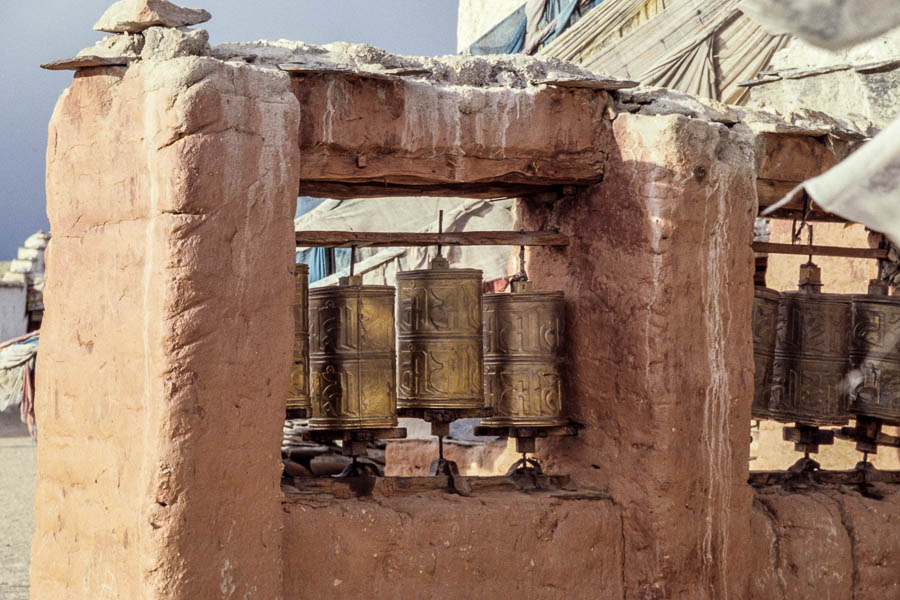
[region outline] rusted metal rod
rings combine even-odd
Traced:
[[[526,246],[567,246],[570,242],[566,235],[549,232],[476,231],[468,232],[434,233],[372,232],[319,231],[296,231],[296,246],[301,247],[411,247],[440,245],[445,246],[470,246],[493,245]]]
[[[753,242],[752,247],[755,253],[807,255],[845,257],[849,258],[882,259],[888,258],[888,250],[879,248],[858,248],[796,244],[786,244],[763,242]]]

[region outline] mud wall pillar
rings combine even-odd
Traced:
[[[607,487],[623,512],[624,557],[623,572],[628,598],[740,598],[749,574],[746,554],[752,496],[747,485],[752,361],[750,321],[753,264],[750,245],[756,201],[752,138],[738,128],[680,116],[621,115],[614,120],[609,160],[603,183],[550,207],[520,201],[520,226],[526,229],[557,228],[572,237],[572,245],[565,249],[535,249],[529,253],[529,273],[538,289],[566,291],[569,350],[569,404],[574,418],[586,426],[578,438],[546,441],[537,447],[552,471],[572,473],[580,488]]]
[[[299,108],[285,74],[194,56],[167,60],[144,60],[125,67],[83,69],[60,98],[50,124],[47,163],[47,204],[52,228],[37,376],[38,447],[35,533],[31,564],[32,598],[278,598],[281,593],[280,439],[292,341],[293,218],[298,177],[296,130]]]

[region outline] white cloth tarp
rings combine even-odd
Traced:
[[[606,0],[559,38],[542,50],[541,54],[567,59],[602,75],[638,80],[644,85],[665,87],[734,104],[743,103],[748,91],[736,84],[753,78],[767,66],[775,52],[784,47],[789,40],[788,36],[772,35],[742,14],[737,7],[740,0],[666,0],[664,4],[659,0]]]
[[[896,0],[743,0],[740,7],[745,13],[773,34],[791,33],[814,45],[833,50],[842,49],[881,35],[900,24],[900,1]]]
[[[27,340],[0,348],[0,412],[18,408],[23,397],[25,381],[25,368],[34,357],[37,351],[38,343],[38,338],[34,337]]]
[[[295,230],[393,231],[414,232],[437,232],[439,211],[444,209],[443,228],[444,232],[477,231],[508,231],[514,227],[513,207],[515,201],[508,199],[497,200],[475,199],[414,197],[410,198],[374,198],[343,200],[329,200],[295,220]],[[424,268],[437,251],[435,247],[423,248],[361,248],[357,250],[356,274],[362,274],[366,284],[394,285],[396,272]],[[453,266],[481,269],[486,282],[508,276],[509,248],[504,246],[454,247],[443,248],[443,254],[449,258]],[[317,287],[336,284],[338,277],[347,273],[342,272],[315,282],[311,287]]]

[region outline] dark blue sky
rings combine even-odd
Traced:
[[[47,124],[57,97],[72,79],[72,73],[42,71],[37,65],[55,59],[74,56],[77,51],[92,44],[104,35],[91,28],[112,0],[0,0],[1,47],[4,53],[0,89],[0,261],[13,258],[17,247],[34,231],[49,228],[45,210],[44,177]],[[366,42],[397,53],[420,55],[441,55],[456,52],[457,0],[333,0],[326,2],[306,0],[189,0],[182,5],[205,8],[213,14],[212,20],[201,26],[210,32],[211,43],[282,38],[318,43],[335,41]]]

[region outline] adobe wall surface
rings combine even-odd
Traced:
[[[900,526],[900,486],[881,484],[872,490],[884,499],[868,498],[852,487],[812,486],[790,492],[778,487],[767,487],[757,491],[753,502],[752,525],[751,579],[748,598],[756,599],[793,600],[816,598],[832,600],[881,600],[900,597],[900,577],[897,567],[900,562],[900,538],[896,534]]]
[[[540,493],[494,492],[464,497],[442,491],[422,494],[335,500],[329,497],[289,495],[284,504],[284,598],[288,600],[307,598],[417,598],[466,599],[519,597],[533,599],[581,598],[616,599],[624,597],[621,509],[609,500],[563,499]]]
[[[47,158],[47,200],[53,238],[49,248],[44,320],[37,378],[38,445],[35,534],[31,560],[33,598],[95,598],[278,597],[281,592],[280,469],[279,445],[292,344],[293,230],[297,175],[296,121],[300,110],[284,75],[194,56],[165,61],[145,60],[130,66],[82,70],[60,98],[51,121]]]
[[[609,168],[602,184],[552,208],[520,203],[520,226],[526,229],[557,228],[571,236],[572,244],[564,249],[531,249],[527,271],[538,289],[566,291],[569,362],[568,406],[574,419],[586,426],[576,439],[539,440],[538,453],[552,471],[571,473],[580,488],[607,486],[624,517],[625,585],[630,598],[738,598],[747,580],[750,492],[747,485],[752,372],[750,322],[753,256],[750,247],[755,209],[753,139],[738,128],[682,116],[619,115],[613,123]]]

